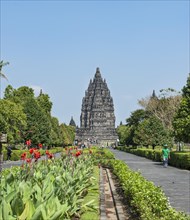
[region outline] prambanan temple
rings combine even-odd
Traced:
[[[114,107],[113,100],[111,96],[105,78],[103,81],[100,71],[98,67],[95,74],[94,79],[90,81],[88,88],[85,93],[85,96],[82,101],[82,104],[80,120],[80,128],[77,129],[76,140],[84,142],[89,142],[93,143],[102,144],[106,146],[117,142],[118,137],[116,133],[115,126],[115,122]]]

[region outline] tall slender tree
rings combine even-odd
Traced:
[[[0,100],[1,98],[1,78],[5,78],[8,82],[8,80],[5,74],[3,74],[2,69],[3,67],[9,64],[9,62],[4,62],[2,61],[4,60],[0,61]]]

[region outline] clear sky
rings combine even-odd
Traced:
[[[190,24],[189,17],[189,1],[117,1],[53,1],[1,0],[0,41],[0,59],[11,63],[3,69],[9,81],[2,80],[2,92],[9,83],[15,88],[22,86],[32,86],[37,93],[40,88],[49,95],[53,104],[52,115],[58,118],[60,122],[69,123],[72,115],[76,124],[80,125],[81,104],[90,80],[94,77],[96,66],[100,68],[101,74],[106,80],[113,98],[117,125],[122,121],[124,123],[131,113],[139,108],[138,100],[152,94],[154,88],[157,95],[160,89],[173,88],[180,91],[185,84],[190,71],[189,62],[189,28]]]

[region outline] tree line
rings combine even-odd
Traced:
[[[157,96],[154,90],[152,96],[138,100],[138,104],[142,107],[131,113],[130,117],[126,119],[126,124],[124,125],[121,123],[117,128],[118,136],[119,134],[120,144],[127,145],[138,146],[136,145],[146,146],[150,146],[154,147],[166,143],[171,146],[176,142],[190,143],[190,74],[189,74],[186,85],[183,87],[181,92],[178,92],[171,88],[165,89],[160,90],[160,94]]]
[[[61,146],[70,145],[73,143],[75,136],[75,127],[69,125],[63,124],[65,123],[59,124],[58,118],[51,116],[52,103],[49,98],[48,94],[45,94],[41,91],[39,95],[35,97],[33,89],[26,86],[22,86],[17,89],[14,88],[10,85],[8,85],[5,90],[3,99],[0,100],[0,133],[7,133],[8,144],[21,144],[26,143],[27,140],[31,140],[32,144],[36,146],[40,143],[44,145],[49,147],[56,146]]]

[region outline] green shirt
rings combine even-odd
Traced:
[[[169,156],[170,150],[168,148],[164,148],[163,147],[162,152],[163,157],[167,159]]]

